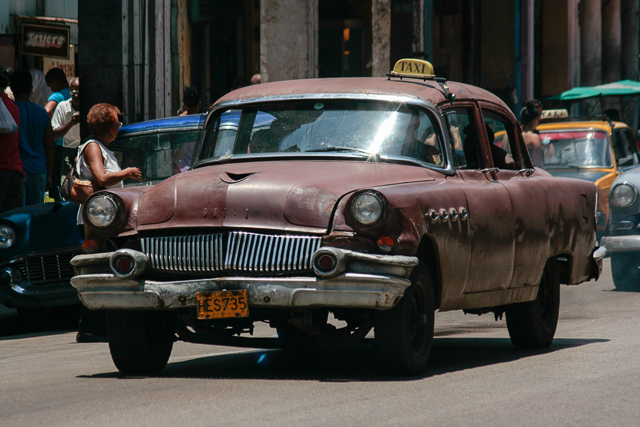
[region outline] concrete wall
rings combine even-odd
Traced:
[[[263,82],[317,77],[318,73],[317,59],[318,45],[317,41],[318,27],[318,0],[261,0],[260,22],[261,42],[260,50],[261,56],[260,68]]]
[[[35,16],[37,8],[36,5],[38,0],[0,0],[0,33],[13,33],[17,32],[14,26],[14,19],[12,15],[24,15]]]

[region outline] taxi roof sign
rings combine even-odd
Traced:
[[[431,63],[424,60],[406,58],[398,60],[389,76],[400,77],[410,77],[428,79],[433,79],[435,76],[433,67]]]
[[[569,114],[567,110],[565,109],[554,109],[550,110],[543,110],[542,112],[541,119],[543,120],[564,119],[568,118]]]

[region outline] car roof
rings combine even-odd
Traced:
[[[273,82],[247,86],[230,92],[218,100],[215,105],[228,101],[244,100],[277,97],[292,97],[305,95],[350,94],[392,96],[416,98],[430,102],[435,105],[449,101],[441,84],[434,80],[426,80],[411,78],[400,78],[361,77],[357,78],[337,78],[303,79]],[[448,81],[446,84],[456,101],[473,100],[482,100],[501,105],[506,109],[508,108],[500,98],[488,91],[478,87],[462,83]]]
[[[142,132],[154,130],[160,130],[185,127],[196,127],[198,126],[203,115],[201,114],[192,114],[194,115],[178,116],[144,121],[126,125],[121,128],[118,137],[131,133]]]
[[[583,121],[563,121],[540,124],[537,129],[540,131],[550,131],[573,130],[578,129],[593,128],[610,133],[611,129],[610,122],[598,120],[585,120]],[[622,122],[612,122],[617,129],[624,128],[629,128],[629,126]]]

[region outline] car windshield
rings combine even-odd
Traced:
[[[603,131],[557,131],[541,133],[541,137],[543,144],[545,168],[549,169],[570,168],[580,168],[584,167],[591,168],[599,167],[610,168],[613,164],[611,152],[611,148],[608,134]]]
[[[194,148],[197,137],[197,129],[175,131],[157,132],[140,135],[123,135],[115,140],[109,145],[109,149],[113,151],[121,168],[138,167],[142,173],[142,183],[130,178],[124,180],[124,186],[133,186],[157,183],[177,173],[187,170],[191,166]]]
[[[214,160],[226,156],[240,157],[275,156],[299,156],[303,153],[330,153],[356,155],[368,157],[373,153],[389,157],[403,157],[413,159],[436,166],[443,167],[445,162],[439,130],[434,125],[431,114],[424,110],[410,105],[365,101],[325,100],[314,101],[282,102],[216,112],[210,119],[205,130],[197,161]]]

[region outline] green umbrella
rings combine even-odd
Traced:
[[[640,96],[640,82],[629,80],[622,80],[620,81],[599,85],[587,87],[577,87],[564,92],[561,94],[548,98],[549,100],[570,101],[575,101],[590,98],[606,96],[614,96],[625,97]]]

